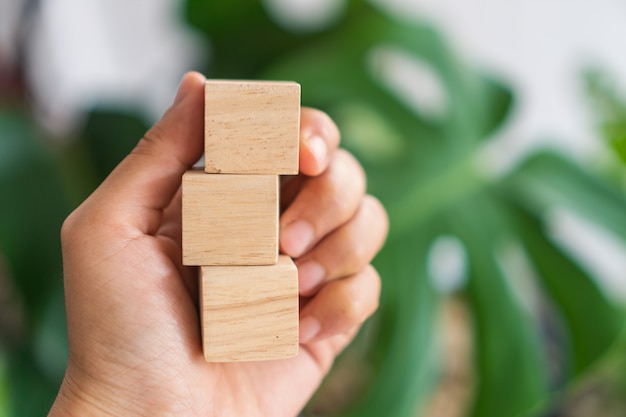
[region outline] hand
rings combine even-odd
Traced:
[[[369,263],[384,241],[388,220],[379,202],[365,195],[365,178],[359,164],[347,153],[337,149],[340,135],[332,122],[321,112],[303,108],[301,120],[301,174],[284,184],[280,242],[282,251],[295,258],[299,268],[301,292],[301,348],[298,357],[279,361],[232,363],[208,363],[203,360],[197,304],[197,269],[181,266],[180,184],[182,174],[200,158],[203,148],[204,77],[194,72],[184,77],[173,106],[89,198],[67,218],[62,230],[63,260],[70,354],[67,372],[50,416],[238,416],[295,416],[308,401],[336,357],[351,340],[362,323],[377,307],[380,288],[379,277]]]

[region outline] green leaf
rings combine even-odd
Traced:
[[[65,313],[63,292],[62,288],[58,288],[51,296],[47,305],[42,319],[34,329],[33,342],[32,341],[33,354],[39,369],[45,375],[48,380],[53,381],[60,385],[66,370],[69,349],[67,335],[67,326]]]
[[[484,77],[482,81],[481,95],[482,99],[477,98],[473,100],[481,104],[482,118],[481,116],[478,137],[479,140],[490,139],[497,129],[504,125],[511,113],[511,109],[514,103],[514,99],[513,92],[500,81],[490,77]]]
[[[48,379],[37,366],[32,354],[26,349],[18,351],[15,351],[10,354],[8,364],[8,373],[11,381],[10,388],[10,394],[11,400],[10,404],[11,410],[9,415],[16,416],[42,416],[47,415],[55,399],[58,388],[59,381]]]
[[[616,340],[624,326],[623,312],[610,303],[598,287],[593,277],[574,262],[557,246],[547,238],[539,220],[528,213],[518,210],[515,217],[518,231],[533,264],[541,279],[544,286],[559,312],[567,330],[573,359],[572,367],[576,375],[581,374],[587,367],[598,360]]]
[[[309,42],[307,46],[299,48],[264,71],[262,78],[287,79],[295,79],[303,85],[303,102],[323,108],[327,108],[341,102],[358,102],[373,106],[388,119],[397,121],[394,125],[410,127],[416,126],[419,130],[412,132],[417,135],[428,123],[423,120],[419,114],[410,109],[381,83],[370,64],[371,54],[377,47],[394,47],[432,64],[435,70],[440,70],[442,65],[447,69],[455,68],[448,58],[447,48],[438,48],[440,40],[432,28],[424,25],[404,25],[400,22],[394,21],[373,10],[368,10],[353,16],[332,36],[320,37]]]
[[[147,124],[137,115],[129,112],[127,113],[110,109],[95,109],[89,113],[82,135],[82,140],[85,149],[90,159],[97,176],[97,183],[102,182],[121,160],[126,157],[146,132],[148,128]]]
[[[431,27],[425,24],[391,19],[383,14],[371,10],[351,18],[336,37],[318,41],[280,61],[263,74],[264,78],[297,79],[303,86],[303,103],[326,110],[336,121],[342,132],[344,146],[353,151],[362,162],[368,174],[370,192],[380,198],[389,210],[393,235],[413,228],[486,183],[475,166],[477,142],[495,130],[508,114],[512,100],[511,92],[495,82],[475,74],[461,64],[451,52],[443,38]],[[406,105],[385,86],[368,64],[371,53],[379,46],[390,47],[401,51],[430,65],[443,81],[452,107],[448,116],[438,124],[434,124]],[[366,130],[379,133],[381,137],[376,140]]]
[[[516,416],[525,413],[547,401],[549,397],[547,367],[538,330],[529,314],[525,311],[510,286],[497,260],[497,252],[506,226],[496,205],[485,204],[487,195],[482,194],[465,203],[456,213],[451,221],[452,229],[464,243],[469,261],[469,280],[466,293],[473,312],[477,342],[476,354],[478,377],[478,390],[471,415],[478,417]]]
[[[61,284],[60,264],[61,260],[59,232],[63,220],[69,211],[65,189],[60,180],[52,149],[43,142],[38,133],[33,127],[33,121],[17,113],[0,113],[0,194],[6,198],[0,199],[0,249],[6,259],[10,277],[14,278],[15,287],[20,295],[31,320],[36,320],[42,312],[50,293]]]
[[[383,291],[380,310],[375,318],[378,334],[374,337],[378,342],[376,348],[371,354],[373,363],[377,371],[367,392],[356,406],[346,415],[355,417],[378,416],[412,417],[427,398],[437,378],[438,365],[437,358],[436,318],[439,301],[427,274],[426,257],[432,236],[429,230],[421,230],[388,243],[376,260],[376,266],[383,280]]]
[[[0,349],[0,417],[9,417],[10,403],[9,404],[10,390],[10,386],[7,368],[5,353]]]
[[[542,152],[531,156],[522,164],[499,186],[501,190],[519,205],[534,213],[540,215],[553,208],[560,207],[565,207],[616,234],[626,240],[626,197],[564,157],[552,152]]]
[[[234,0],[225,2],[217,0],[188,0],[185,5],[184,14],[189,23],[205,35],[207,42],[211,47],[211,62],[207,72],[212,78],[238,78],[243,79],[256,78],[265,67],[287,51],[296,48],[307,40],[308,36],[289,33],[275,24],[266,12],[262,1],[256,0]]]
[[[257,26],[263,22],[267,24],[268,19],[264,10],[262,1],[256,0],[231,0],[226,2],[222,1],[198,0],[188,0],[185,4],[184,15],[187,21],[194,27],[209,35],[218,37],[222,36],[231,35],[241,30],[247,25],[252,25]]]
[[[33,329],[46,321],[49,316],[46,307],[53,291],[60,292],[61,280],[61,257],[59,235],[61,223],[69,211],[69,206],[65,188],[60,179],[55,157],[57,150],[42,140],[40,132],[33,128],[34,122],[20,113],[0,112],[0,194],[7,197],[0,200],[0,250],[3,254],[9,271],[8,277],[13,279],[13,285],[27,313],[23,341],[13,341],[8,348],[6,374],[10,381],[8,388],[9,415],[18,416],[45,415],[52,403],[62,374],[57,371],[55,377],[44,374],[40,366],[49,358],[44,355],[39,362],[32,356]],[[66,356],[66,349],[61,353]]]

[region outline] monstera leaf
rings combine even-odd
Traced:
[[[342,132],[343,142],[362,162],[368,174],[369,191],[381,199],[389,211],[391,226],[389,242],[375,261],[384,281],[380,310],[352,348],[364,350],[370,377],[351,407],[338,413],[347,416],[416,416],[437,383],[439,366],[437,321],[442,295],[434,289],[428,266],[431,248],[440,236],[455,237],[466,251],[466,286],[461,290],[472,316],[477,384],[471,414],[478,417],[529,415],[549,403],[555,391],[586,370],[611,344],[622,328],[621,312],[607,300],[591,274],[547,233],[547,213],[556,208],[573,212],[626,239],[626,201],[624,197],[557,153],[538,152],[504,174],[494,175],[484,166],[483,149],[509,115],[514,97],[503,85],[464,65],[433,26],[390,16],[364,1],[351,0],[340,23],[321,32],[294,35],[281,28],[265,13],[262,3],[241,0],[227,3],[204,0],[188,0],[186,9],[189,20],[206,34],[212,46],[213,60],[208,76],[298,80],[302,84],[303,104],[324,109],[336,120]],[[542,304],[543,315],[529,310],[518,290],[519,271],[508,269],[501,252],[511,246],[524,258]],[[416,99],[388,67],[389,59],[402,60],[435,96],[436,106]],[[562,366],[549,363],[550,337],[558,339]],[[551,322],[553,335],[544,335]]]
[[[363,416],[414,416],[436,382],[436,317],[441,296],[433,290],[426,266],[428,254],[434,242],[441,236],[453,236],[463,244],[467,260],[467,283],[462,292],[471,312],[475,336],[475,364],[478,382],[471,415],[483,417],[529,415],[549,403],[555,391],[583,372],[607,350],[622,328],[622,312],[610,303],[596,284],[597,279],[552,238],[547,229],[547,214],[554,209],[569,210],[626,239],[626,201],[624,197],[557,153],[542,151],[532,155],[505,174],[495,175],[483,168],[482,148],[510,112],[512,96],[505,88],[464,65],[436,31],[427,25],[391,18],[372,8],[348,17],[335,33],[289,54],[261,75],[268,78],[296,80],[302,83],[304,104],[323,108],[336,119],[344,135],[344,142],[362,161],[368,173],[370,192],[378,196],[388,209],[391,223],[390,241],[375,262],[385,282],[381,310],[371,324],[375,329],[370,358],[375,370],[369,388],[346,415]],[[372,64],[372,57],[380,50],[392,51],[436,73],[448,106],[436,117],[409,104],[395,85]],[[514,282],[520,273],[507,269],[502,259],[502,247],[514,246],[528,264],[548,317],[529,312]],[[548,372],[556,366],[550,363],[545,330],[548,321],[558,323],[552,332],[562,340],[558,343],[563,363],[561,372]]]

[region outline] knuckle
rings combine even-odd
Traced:
[[[158,147],[161,142],[163,142],[166,137],[166,133],[165,129],[161,125],[161,123],[157,123],[149,129],[139,141],[132,151],[130,155],[152,156],[155,148]]]
[[[389,219],[386,210],[380,201],[375,197],[370,195],[366,195],[363,200],[363,204],[367,209],[371,218],[381,231],[383,236],[387,235],[389,228]]]
[[[155,123],[144,135],[142,140],[148,143],[158,143],[166,139],[167,135],[167,131],[162,125],[162,123]]]
[[[350,179],[350,186],[353,188],[358,190],[362,193],[364,193],[366,186],[366,174],[363,168],[356,158],[349,152],[343,149],[338,149],[334,155],[331,164],[331,169],[339,170],[341,178],[345,178]]]
[[[344,321],[351,324],[351,325],[363,322],[367,318],[364,314],[366,309],[359,294],[361,292],[352,285],[345,285],[343,288],[343,292],[342,296],[343,300],[343,305],[341,311]]]
[[[379,275],[370,264],[359,272],[346,279],[347,282],[343,285],[341,298],[344,300],[342,311],[345,321],[351,324],[359,324],[365,321],[369,317],[378,309],[381,286]]]
[[[326,206],[327,207],[326,214],[337,222],[342,223],[346,221],[351,217],[355,210],[355,205],[350,198],[346,198],[345,192],[341,189],[343,188],[336,182],[326,190],[328,192]]]
[[[382,233],[381,228],[387,227],[383,224],[381,227],[377,217],[373,215],[373,210],[377,210],[368,203],[369,199],[366,199],[362,204],[358,217],[353,223],[352,230],[350,234],[351,251],[350,262],[355,271],[359,271],[367,264],[371,261],[379,247],[378,242]]]
[[[348,267],[351,271],[358,271],[362,269],[363,265],[369,263],[371,255],[366,240],[358,238],[357,236],[353,236],[351,250],[350,255],[347,261]]]
[[[380,219],[384,224],[388,223],[388,218],[386,210],[382,204],[377,198],[373,196],[368,194],[369,195],[365,195],[363,202],[375,216],[380,218]]]

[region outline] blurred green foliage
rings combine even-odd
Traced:
[[[618,158],[622,165],[626,165],[626,104],[620,95],[620,91],[616,89],[614,83],[608,75],[598,70],[589,70],[585,75],[587,89],[588,93],[592,100],[592,107],[599,124],[599,129],[602,136]]]
[[[9,282],[3,288],[13,295],[15,302],[2,306],[0,325],[0,351],[2,359],[0,395],[2,411],[9,416],[39,416],[47,414],[64,373],[68,350],[63,302],[61,260],[59,233],[62,222],[72,208],[79,204],[127,153],[146,130],[146,125],[131,115],[102,110],[93,110],[89,116],[79,139],[69,145],[51,141],[47,134],[38,128],[35,119],[21,106],[13,105],[0,108],[0,192],[5,198],[0,199],[0,253],[4,262],[0,263],[0,280]]]
[[[477,388],[469,416],[496,417],[539,414],[562,388],[582,374],[606,351],[623,328],[622,311],[611,303],[596,285],[597,279],[547,233],[547,214],[555,208],[566,209],[626,239],[626,199],[610,185],[557,153],[541,150],[507,171],[496,175],[484,166],[483,149],[514,109],[513,95],[506,87],[463,63],[436,29],[427,24],[389,15],[363,0],[349,0],[343,16],[332,25],[315,31],[293,33],[273,21],[262,2],[250,0],[187,0],[184,12],[187,19],[211,44],[212,61],[205,71],[212,78],[294,79],[302,84],[303,104],[324,109],[336,120],[343,134],[343,143],[361,160],[368,174],[369,192],[379,197],[388,209],[391,222],[391,236],[375,263],[385,282],[379,311],[340,361],[357,356],[364,375],[358,391],[335,415],[408,417],[418,415],[438,382],[441,368],[438,316],[445,295],[436,290],[428,265],[432,245],[440,236],[453,236],[461,242],[467,256],[466,284],[460,291],[472,314]],[[0,338],[0,412],[10,416],[43,415],[50,405],[62,376],[67,349],[61,292],[61,262],[58,233],[63,217],[95,187],[147,129],[138,116],[109,109],[92,109],[82,132],[68,145],[52,144],[25,109],[0,108],[0,195],[11,197],[0,199],[0,250],[6,261],[6,274],[20,303],[15,307],[24,317],[21,333]],[[426,68],[441,88],[445,103],[437,112],[412,104],[391,82],[380,58],[392,54]],[[525,257],[547,310],[558,325],[551,335],[544,334],[546,317],[527,310],[512,283],[517,275],[503,266],[501,252],[505,245],[517,247]],[[560,368],[549,354],[551,336],[556,336]]]
[[[599,171],[607,180],[623,190],[626,190],[626,94],[618,86],[615,79],[608,73],[598,68],[589,68],[582,76],[589,100],[589,107],[597,125],[597,131],[605,145],[599,166]],[[626,345],[626,333],[622,333],[618,341],[602,359],[598,362],[593,371],[588,373],[575,384],[562,400],[561,412],[568,417],[622,416],[626,407],[626,357],[624,353]]]

